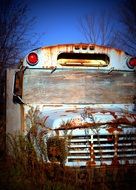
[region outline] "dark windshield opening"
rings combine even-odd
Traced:
[[[105,54],[100,54],[96,53],[92,54],[86,53],[63,53],[59,54],[57,59],[60,64],[63,65],[67,66],[71,65],[74,66],[72,65],[85,66],[92,66],[97,67],[99,66],[104,67],[108,65],[110,61],[108,56]]]

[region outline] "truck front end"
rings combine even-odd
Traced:
[[[40,140],[42,137],[46,151],[46,161],[51,162],[60,162],[70,166],[84,166],[128,164],[136,164],[136,86],[135,73],[136,59],[122,51],[116,49],[89,44],[68,44],[39,48],[29,53],[24,59],[22,67],[16,73],[13,95],[13,100],[15,104],[19,103],[22,108],[22,126],[21,128],[30,139],[34,139],[34,145],[39,153]]]

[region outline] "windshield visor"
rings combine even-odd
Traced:
[[[23,94],[22,99],[23,97],[24,102],[28,103],[47,104],[89,104],[98,103],[102,104],[109,103],[107,104],[122,103],[133,103],[134,95],[135,97],[136,87],[135,73],[131,72],[124,72],[114,71],[109,74],[104,72],[100,72],[96,71],[96,72],[80,70],[71,71],[67,70],[60,70],[58,69],[51,74],[51,70],[26,69],[24,76],[23,89]]]

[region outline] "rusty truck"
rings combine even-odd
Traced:
[[[38,48],[33,50],[27,54],[22,63],[18,69],[7,69],[7,100],[6,129],[8,133],[13,133],[16,131],[21,131],[31,139],[33,134],[35,138],[42,137],[46,150],[46,161],[51,162],[62,162],[69,166],[92,166],[122,164],[136,164],[136,57],[132,56],[121,50],[109,47],[101,46],[93,44],[78,43],[76,44],[68,44],[49,46]],[[37,141],[34,141],[36,149],[38,149]],[[35,126],[35,130],[32,130]]]

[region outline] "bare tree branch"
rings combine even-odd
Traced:
[[[106,13],[101,13],[103,14],[96,15],[92,14],[88,15],[81,19],[80,20],[80,26],[81,32],[82,32],[84,36],[87,41],[88,42],[94,44],[107,45],[111,45],[111,43],[115,37],[115,34],[113,25],[110,20],[110,15]]]
[[[6,68],[14,65],[17,64],[22,57],[24,52],[30,48],[30,46],[32,50],[34,42],[31,41],[30,37],[28,37],[30,33],[32,38],[33,33],[31,32],[35,22],[35,18],[31,18],[27,16],[29,11],[27,5],[21,0],[0,0],[0,84],[2,87],[4,78],[4,72]],[[34,41],[37,41],[38,37],[34,38],[37,39]],[[1,87],[0,89],[0,95],[1,93]]]
[[[18,0],[19,1],[11,0],[0,0],[0,48],[0,64],[1,68],[11,65],[15,64],[20,57],[22,56],[22,52],[24,51],[26,47],[25,46],[31,45],[31,41],[28,40],[27,36],[35,21],[33,17],[31,19],[27,17],[28,10],[27,5],[22,2],[24,1]]]
[[[122,47],[124,50],[133,55],[136,55],[136,1],[134,0],[124,0],[122,4],[120,6],[120,16],[119,21],[121,24],[121,26],[118,33],[118,39],[117,41],[121,42],[117,44],[117,46]]]

